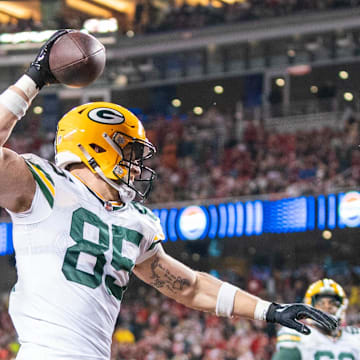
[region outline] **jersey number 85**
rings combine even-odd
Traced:
[[[106,262],[105,252],[109,249],[110,238],[108,225],[101,220],[97,215],[84,208],[79,208],[73,213],[70,232],[70,237],[77,243],[68,248],[65,255],[62,271],[66,279],[91,288],[97,288],[102,283],[102,279]],[[112,225],[111,230],[112,230],[113,250],[111,265],[116,271],[124,270],[130,273],[135,265],[131,259],[122,256],[122,250],[123,240],[128,241],[139,247],[141,240],[143,236],[136,231],[119,226]],[[126,287],[115,284],[116,279],[112,276],[106,273],[105,280],[105,284],[109,293],[121,301]],[[93,274],[81,270],[76,267],[81,253],[89,254],[97,259],[93,269]],[[84,228],[86,223],[97,228],[99,234],[97,243],[84,239]]]

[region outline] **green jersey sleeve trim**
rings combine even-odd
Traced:
[[[162,242],[162,240],[158,240],[158,241],[153,242],[150,247],[149,247],[147,251],[149,251],[153,249],[154,249],[154,247],[158,244]]]
[[[277,340],[278,343],[285,342],[300,342],[301,339],[299,335],[289,334],[283,333],[278,335]]]
[[[54,185],[54,181],[53,180],[49,174],[49,173],[44,170],[40,165],[36,164],[31,161],[27,160],[31,165],[35,167],[42,172],[52,185]]]
[[[27,160],[25,160],[26,163],[34,178],[48,203],[49,203],[50,207],[53,209],[55,192],[54,183],[50,176],[37,165],[33,164]]]

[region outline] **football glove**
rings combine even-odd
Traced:
[[[66,30],[59,30],[54,33],[45,43],[40,49],[34,61],[30,65],[25,74],[29,76],[36,84],[37,88],[40,90],[43,86],[58,82],[51,72],[49,66],[49,56],[51,48],[57,39],[67,33],[73,30],[68,30],[68,29]]]
[[[308,335],[311,333],[311,330],[303,323],[297,320],[309,318],[316,322],[318,324],[325,329],[332,331],[336,329],[338,325],[338,323],[335,317],[327,314],[311,306],[299,303],[290,304],[286,304],[280,305],[272,302],[267,312],[266,317],[267,322],[278,323],[286,327],[292,328],[301,333]]]

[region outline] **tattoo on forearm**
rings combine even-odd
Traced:
[[[183,290],[186,287],[190,286],[190,282],[188,279],[177,276],[172,273],[160,263],[158,259],[155,259],[151,264],[151,281],[152,279],[151,285],[157,288],[166,288],[170,291],[175,294],[179,291]]]

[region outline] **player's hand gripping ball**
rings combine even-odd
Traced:
[[[51,38],[42,46],[35,60],[31,64],[26,73],[34,80],[40,90],[44,85],[48,85],[54,83],[61,83],[71,87],[83,87],[89,85],[99,77],[104,70],[106,58],[104,46],[94,37],[76,30],[59,30],[53,34]]]

